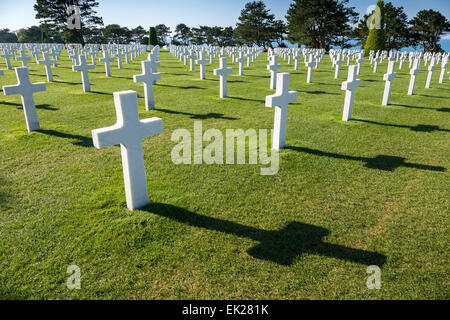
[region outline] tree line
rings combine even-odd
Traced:
[[[304,45],[309,47],[329,49],[333,47],[347,48],[361,46],[368,50],[399,50],[406,47],[413,47],[435,52],[442,50],[439,43],[443,35],[450,31],[450,23],[444,15],[434,10],[421,10],[409,21],[403,6],[396,7],[390,2],[378,1],[378,9],[360,19],[354,7],[349,6],[349,0],[293,0],[285,16],[285,20],[276,20],[263,1],[249,1],[242,10],[235,27],[206,26],[190,27],[182,23],[178,24],[173,32],[164,24],[157,25],[148,31],[141,26],[131,29],[115,24],[104,26],[102,18],[97,15],[98,2],[94,0],[37,0],[35,5],[36,17],[41,21],[41,25],[19,30],[16,34],[7,29],[0,30],[0,42],[47,42],[86,43],[108,43],[127,44],[132,42],[144,44],[151,44],[216,45],[221,46],[242,45],[267,47],[286,46],[286,40],[293,44]],[[81,13],[81,29],[68,30],[66,22],[69,15],[67,11],[70,4],[79,5]],[[371,28],[371,16],[379,12],[378,28]]]

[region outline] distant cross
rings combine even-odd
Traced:
[[[440,84],[444,83],[443,82],[446,70],[446,69],[448,65],[449,56],[447,55],[448,56],[444,57],[441,63],[441,71],[439,81]]]
[[[200,59],[195,62],[200,65],[200,80],[205,80],[205,64],[209,62],[209,60],[205,59],[205,55],[203,51],[200,54]]]
[[[100,62],[104,62],[105,67],[106,77],[111,77],[111,73],[110,62],[114,60],[114,57],[110,57],[108,51],[105,49],[103,52],[104,57],[99,59]]]
[[[157,67],[160,66],[160,62],[157,61],[157,59],[158,59],[156,54],[149,54],[148,59],[149,62],[150,60],[150,64],[152,73],[157,73]],[[153,82],[153,84],[156,84],[156,78]]]
[[[21,55],[15,58],[16,61],[21,61],[22,63],[22,67],[28,67],[27,62],[27,61],[32,59],[32,57],[28,57],[26,54],[25,50],[23,48],[21,51]]]
[[[246,60],[247,59],[243,56],[243,52],[240,52],[239,55],[239,59],[238,57],[237,61],[239,64],[239,76],[243,76],[244,74],[244,64]]]
[[[267,70],[269,70],[271,74],[270,87],[271,90],[275,90],[276,89],[277,81],[277,71],[282,67],[277,62],[278,57],[275,55],[273,56],[272,56],[270,60],[270,64],[267,66]]]
[[[18,80],[18,84],[13,86],[3,86],[3,91],[6,96],[11,95],[21,95],[23,108],[25,114],[25,118],[28,131],[29,132],[40,130],[40,128],[37,113],[33,95],[36,92],[46,91],[46,83],[31,83],[29,77],[29,72],[27,67],[19,67],[15,68],[16,74]]]
[[[77,52],[75,50],[70,56],[69,54],[69,57],[73,62],[76,66],[77,65],[79,64],[79,57]]]
[[[38,60],[38,62],[37,63],[41,65],[45,65],[46,73],[48,82],[53,82],[53,76],[51,66],[54,62],[56,60],[52,60],[49,58],[49,54],[44,52],[43,54],[44,60]]]
[[[220,77],[220,98],[223,98],[227,96],[227,75],[231,73],[232,72],[232,68],[227,68],[227,58],[220,58],[220,68],[213,71],[215,75],[219,75]]]
[[[190,71],[195,71],[195,66],[194,61],[195,63],[195,57],[196,57],[193,51],[191,51],[187,57],[189,59],[190,65]]]
[[[432,57],[431,62],[428,68],[428,73],[427,77],[426,84],[425,88],[429,88],[431,87],[431,83],[433,74],[434,69],[435,71],[436,61],[434,55],[433,58]]]
[[[335,79],[339,79],[340,69],[340,67],[343,62],[343,60],[341,60],[341,56],[339,53],[335,62]]]
[[[90,52],[91,56],[92,65],[96,66],[96,61],[98,54],[98,52],[94,50],[93,50]]]
[[[360,75],[361,67],[361,66],[363,62],[363,55],[364,54],[360,53],[357,60],[356,60],[358,68],[357,69],[357,75]]]
[[[313,62],[313,57],[311,53],[309,56],[309,62],[305,63],[305,65],[308,69],[307,78],[307,83],[312,83],[312,78],[313,68],[315,64],[314,60]]]
[[[121,50],[117,50],[117,52],[115,56],[117,58],[118,68],[118,69],[122,69],[122,57],[124,56]]]
[[[141,62],[143,74],[139,75],[134,75],[133,78],[135,83],[139,82],[143,82],[144,84],[145,102],[146,110],[151,110],[155,109],[155,105],[153,89],[153,84],[155,80],[161,79],[161,73],[153,73],[151,67],[151,61],[143,61]]]
[[[297,100],[297,91],[289,91],[289,73],[279,73],[277,76],[277,86],[276,93],[272,95],[266,97],[266,107],[275,107],[274,126],[274,130],[272,144],[272,148],[276,150],[284,148],[285,144],[286,136],[287,116],[287,112],[288,104]]]
[[[5,59],[6,65],[8,70],[12,70],[11,61],[10,63],[10,58],[14,58],[14,54],[10,54],[6,49],[4,49],[4,53],[1,55],[0,56],[0,57]]]
[[[79,58],[80,64],[75,66],[72,66],[72,70],[81,72],[83,89],[84,92],[90,92],[90,84],[88,72],[90,70],[92,70],[96,67],[93,65],[88,65],[86,62],[86,58],[84,55],[80,55]]]
[[[386,81],[382,104],[382,105],[387,106],[389,103],[393,80],[396,78],[395,67],[396,64],[395,59],[390,59],[389,61],[387,74],[384,75],[384,80]]]
[[[360,86],[360,80],[356,78],[357,76],[357,66],[350,66],[349,68],[347,81],[342,83],[341,89],[346,91],[345,101],[344,106],[343,116],[342,121],[348,121],[351,119],[353,103],[354,101],[354,96],[356,88]]]
[[[378,64],[380,61],[380,57],[377,55],[374,59],[374,67],[373,72],[376,73],[377,73],[378,69]]]
[[[298,71],[299,61],[301,59],[301,55],[300,52],[296,52],[294,55],[294,57],[293,57],[295,61],[294,64],[294,70],[297,71]]]
[[[408,95],[412,95],[414,94],[414,90],[416,78],[418,73],[419,73],[420,59],[421,58],[415,58],[414,61],[413,67],[410,71],[410,75],[411,75],[409,87],[408,91]]]
[[[147,183],[142,145],[142,141],[144,138],[162,133],[163,129],[162,119],[158,118],[151,118],[143,120],[139,120],[137,92],[133,91],[126,91],[122,92],[115,92],[114,97],[117,119],[116,125],[110,127],[94,130],[92,132],[94,146],[99,149],[121,144],[122,161],[127,207],[131,210],[139,209],[145,206],[149,203]]]

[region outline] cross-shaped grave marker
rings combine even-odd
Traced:
[[[435,71],[436,61],[434,55],[433,58],[432,57],[431,62],[428,68],[428,72],[429,70],[427,77],[426,84],[425,88],[429,88],[431,87],[431,83],[433,74],[434,69]]]
[[[409,87],[408,91],[408,95],[412,95],[414,94],[414,90],[416,78],[418,73],[419,73],[420,59],[421,58],[415,58],[414,61],[413,67],[410,71],[410,75],[411,75]]]
[[[103,55],[104,57],[99,59],[100,62],[104,62],[105,68],[106,77],[111,77],[111,73],[110,62],[114,60],[114,57],[110,57],[108,52],[106,49],[103,51]]]
[[[21,55],[15,58],[16,61],[21,61],[22,63],[22,67],[28,67],[27,62],[27,61],[32,59],[32,57],[27,56],[25,51],[23,48],[21,51]]]
[[[350,66],[349,68],[347,81],[343,82],[341,89],[346,91],[344,106],[343,116],[342,121],[349,121],[351,118],[355,92],[356,88],[360,86],[360,80],[356,78],[357,76],[357,72],[358,66]]]
[[[10,58],[14,58],[14,54],[12,54],[5,49],[3,54],[1,55],[0,56],[0,57],[5,59],[6,65],[8,70],[12,70],[11,61],[10,63]]]
[[[274,129],[272,143],[272,149],[277,150],[284,148],[285,144],[286,136],[287,116],[287,112],[288,104],[297,100],[297,91],[289,91],[289,73],[281,73],[277,75],[277,90],[275,94],[266,97],[266,107],[275,107],[274,125]]]
[[[40,65],[45,65],[46,73],[48,82],[53,82],[53,76],[51,66],[55,61],[55,60],[50,59],[48,53],[44,52],[43,54],[44,60],[38,60],[37,64],[38,63]]]
[[[139,120],[137,93],[134,91],[114,92],[114,99],[117,117],[117,121],[116,125],[105,128],[93,130],[92,133],[94,146],[99,149],[121,144],[122,161],[127,207],[131,210],[140,209],[149,203],[146,174],[143,154],[142,141],[144,138],[162,133],[163,129],[162,119],[158,118],[151,118],[143,120]]]
[[[84,92],[90,92],[90,84],[88,72],[90,70],[95,69],[95,65],[88,65],[86,62],[86,58],[84,55],[80,55],[79,58],[80,64],[75,66],[72,66],[72,70],[81,72],[83,89]]]
[[[3,91],[6,96],[11,95],[21,95],[23,108],[25,114],[25,118],[28,131],[29,132],[40,130],[40,128],[37,113],[33,95],[36,92],[46,91],[46,83],[31,83],[29,77],[29,72],[27,67],[15,67],[16,74],[18,81],[18,85],[7,86],[3,86]]]
[[[395,67],[396,64],[395,59],[389,60],[387,75],[386,73],[384,76],[384,80],[386,81],[382,104],[382,105],[387,106],[389,103],[392,85],[393,80],[396,78]]]
[[[220,98],[223,98],[227,96],[227,75],[231,73],[232,72],[232,68],[227,68],[227,59],[226,57],[222,57],[221,59],[220,57],[220,68],[218,69],[214,69],[214,75],[219,75],[220,77]]]
[[[153,85],[154,81],[161,79],[161,73],[152,73],[151,62],[147,60],[141,62],[143,74],[139,75],[134,75],[133,78],[135,83],[140,82],[144,82],[145,104],[146,110],[151,110],[155,109],[155,105],[153,89]]]
[[[442,84],[444,79],[445,72],[448,65],[449,56],[447,55],[448,56],[444,57],[441,63],[441,71],[439,81],[440,84]]]
[[[282,66],[277,63],[278,56],[274,55],[270,57],[270,63],[267,67],[267,70],[269,70],[271,74],[270,84],[270,88],[271,90],[275,90],[277,85],[277,72],[281,67]]]
[[[309,56],[309,62],[305,63],[305,65],[308,69],[307,78],[307,83],[312,83],[312,79],[313,67],[315,66],[315,62],[313,61],[313,57],[311,53]]]
[[[239,64],[239,76],[243,76],[244,74],[244,64],[246,60],[247,59],[243,56],[243,52],[239,52],[239,59],[238,57],[237,61]]]
[[[335,79],[339,79],[340,69],[340,67],[343,62],[343,60],[341,60],[341,56],[342,55],[338,54],[337,59],[335,61]]]
[[[205,64],[209,62],[209,60],[205,58],[205,54],[204,51],[201,51],[200,55],[200,59],[195,62],[200,65],[200,80],[205,80]]]

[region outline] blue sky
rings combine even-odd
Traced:
[[[241,11],[248,0],[117,0],[97,0],[101,4],[97,9],[98,13],[103,17],[105,25],[115,23],[132,28],[140,25],[146,28],[162,23],[170,26],[173,31],[175,24],[184,23],[191,27],[201,25],[234,26]],[[33,7],[35,0],[0,0],[0,28],[8,28],[13,30],[38,24],[34,17],[35,13]],[[396,6],[404,6],[407,13],[411,19],[421,9],[431,9],[438,10],[450,20],[450,0],[429,0],[425,1],[409,0],[390,0]],[[277,19],[284,19],[286,12],[292,0],[265,0],[267,7],[275,14]],[[369,6],[375,4],[377,0],[350,0],[350,4],[355,7],[362,16]]]

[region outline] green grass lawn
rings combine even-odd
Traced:
[[[82,93],[80,73],[71,71],[71,62],[64,50],[58,68],[54,68],[55,83],[47,84],[47,92],[35,94],[41,132],[27,133],[20,97],[0,95],[0,299],[401,299],[449,299],[449,141],[450,80],[437,84],[440,68],[436,69],[431,89],[425,89],[426,71],[422,64],[416,83],[416,95],[408,97],[409,71],[407,62],[394,81],[390,107],[381,107],[387,61],[375,75],[366,57],[361,73],[361,87],[357,89],[352,122],[341,122],[344,96],[340,83],[347,79],[347,66],[342,66],[341,79],[335,80],[329,57],[325,58],[313,75],[313,84],[306,84],[306,69],[302,63],[298,72],[281,59],[283,72],[291,72],[290,89],[298,91],[298,100],[288,107],[287,148],[280,152],[280,172],[273,176],[260,176],[261,165],[176,165],[171,162],[172,132],[180,127],[193,131],[194,121],[202,120],[204,129],[272,129],[274,110],[265,106],[265,97],[271,94],[266,54],[261,55],[242,77],[237,76],[238,64],[228,63],[234,69],[228,84],[228,98],[219,100],[219,81],[211,72],[218,67],[218,60],[206,67],[207,79],[201,82],[197,65],[195,73],[165,50],[161,54],[162,80],[154,87],[157,111],[144,111],[143,85],[133,83],[132,76],[141,73],[140,62],[146,54],[120,70],[113,64],[111,80],[105,77],[103,63],[90,72],[92,93]],[[116,124],[112,92],[136,89],[139,95],[140,118],[161,117],[165,133],[143,140],[150,204],[145,210],[131,212],[126,209],[120,148],[114,147],[98,150],[92,146],[91,130]],[[368,265],[381,266],[382,290],[367,290]],[[67,290],[68,265],[81,267],[81,290]],[[31,82],[46,82],[44,66],[37,65],[30,62]],[[15,72],[5,70],[0,85],[16,84]],[[7,69],[1,58],[0,69]]]

